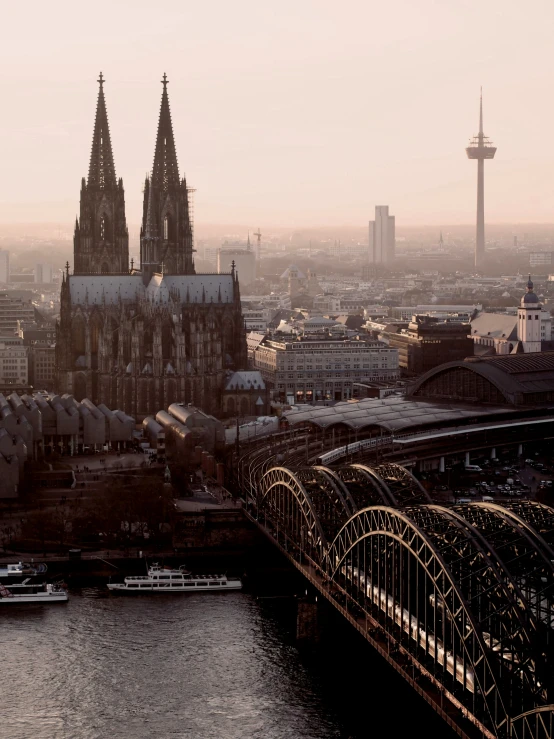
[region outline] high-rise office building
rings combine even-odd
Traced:
[[[9,252],[5,250],[0,250],[0,283],[9,283]]]
[[[35,283],[52,283],[52,266],[49,264],[37,263],[35,269]]]
[[[217,272],[221,274],[230,272],[233,267],[233,263],[239,278],[239,282],[241,286],[249,285],[255,281],[256,277],[256,256],[254,251],[243,249],[219,249],[217,253]]]
[[[395,217],[389,214],[389,206],[375,206],[375,220],[369,222],[369,263],[372,265],[393,263],[395,258]]]

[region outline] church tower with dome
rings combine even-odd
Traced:
[[[541,316],[542,306],[539,301],[538,297],[533,290],[534,286],[529,274],[526,294],[522,297],[520,306],[518,310],[517,336],[524,353],[541,352]]]

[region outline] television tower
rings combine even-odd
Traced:
[[[485,254],[485,232],[484,209],[484,160],[494,158],[497,149],[493,145],[489,138],[484,135],[483,130],[483,115],[482,90],[481,88],[480,105],[479,134],[471,139],[466,151],[468,158],[478,161],[477,204],[477,221],[476,230],[475,267],[481,267],[483,263]]]

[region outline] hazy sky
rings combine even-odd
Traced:
[[[554,43],[554,3],[550,0],[282,0],[278,3],[249,0],[163,0],[95,0],[90,2],[29,0],[2,4],[0,152],[0,222],[45,221],[71,223],[78,209],[80,178],[87,174],[99,71],[103,71],[117,175],[125,181],[128,221],[138,221],[143,179],[152,162],[163,71],[167,72],[179,163],[196,192],[196,222],[244,223],[263,226],[364,224],[377,204],[389,203],[400,224],[472,222],[475,210],[476,164],[466,159],[464,148],[477,129],[479,85],[485,89],[485,131],[499,148],[495,160],[486,164],[486,211],[489,222],[554,221]]]

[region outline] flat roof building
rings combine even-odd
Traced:
[[[390,347],[398,350],[399,360],[399,365],[410,374],[419,374],[448,361],[460,360],[473,353],[473,341],[469,338],[470,324],[452,321],[442,321],[435,317],[415,315],[406,329],[389,330],[388,326],[383,333]]]
[[[391,264],[395,258],[395,217],[389,214],[389,206],[375,206],[375,220],[369,222],[369,265]]]
[[[331,400],[338,401],[358,396],[360,392],[359,385],[379,381],[395,382],[399,376],[397,350],[379,341],[347,339],[333,339],[323,336],[298,339],[264,339],[254,350],[254,366],[261,371],[263,378],[274,389],[274,397],[289,403]]]

